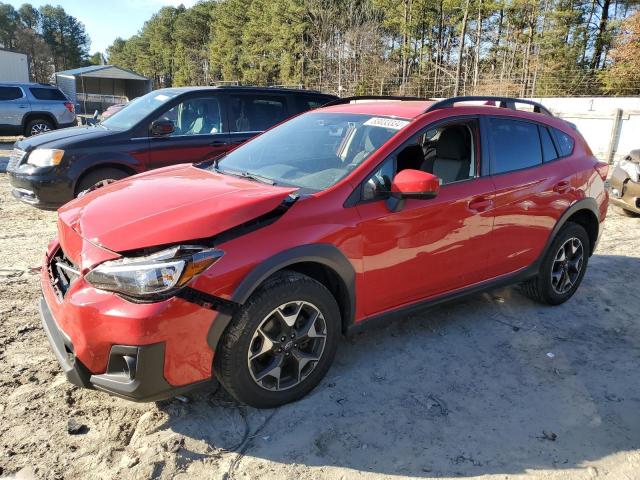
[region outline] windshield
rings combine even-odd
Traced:
[[[297,117],[265,133],[218,160],[217,164],[207,168],[216,169],[223,173],[238,174],[277,184],[289,185],[316,191],[325,189],[333,185],[357,167],[380,147],[400,129],[409,123],[409,120],[358,114],[314,112]]]
[[[100,123],[109,129],[120,130],[126,130],[134,126],[145,117],[159,107],[165,104],[177,96],[179,92],[169,90],[155,91],[133,100],[122,109]]]

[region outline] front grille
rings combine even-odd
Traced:
[[[70,286],[80,275],[78,267],[66,256],[61,248],[59,248],[53,255],[49,264],[49,273],[51,284],[60,299],[64,298]]]
[[[7,166],[7,170],[14,170],[20,165],[26,154],[26,152],[20,149],[15,148],[10,152],[9,160]]]

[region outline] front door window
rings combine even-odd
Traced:
[[[171,136],[213,135],[222,132],[221,109],[218,99],[214,98],[192,98],[184,101],[178,104],[162,115],[160,119],[165,120],[169,120],[174,123],[175,129]]]

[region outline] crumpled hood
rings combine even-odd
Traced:
[[[69,146],[75,146],[74,144],[79,141],[93,140],[118,133],[99,126],[79,126],[52,131],[24,138],[16,142],[15,146],[25,151],[29,151],[35,148],[65,148]]]
[[[296,189],[272,186],[249,180],[215,173],[192,166],[178,165],[135,176],[96,190],[63,206],[58,212],[59,221],[70,227],[86,240],[115,252],[120,252],[142,248],[210,237],[267,213],[274,209]]]

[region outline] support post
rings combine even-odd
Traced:
[[[608,164],[612,164],[616,153],[618,144],[623,113],[622,109],[618,108],[615,113],[613,125],[611,132],[610,140],[606,158]]]

